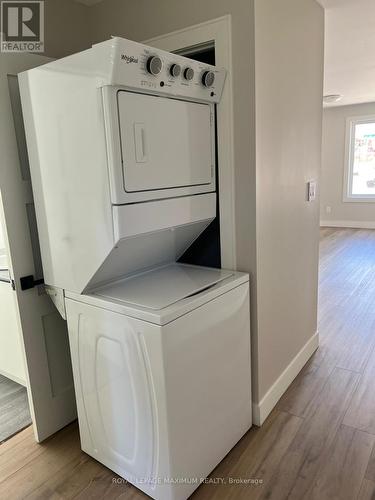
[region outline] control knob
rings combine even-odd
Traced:
[[[152,56],[148,58],[147,63],[147,71],[154,76],[159,75],[162,69],[162,61],[160,57],[158,56]]]
[[[194,77],[194,71],[191,67],[187,67],[184,71],[184,77],[187,81],[191,81]]]
[[[176,78],[180,75],[181,71],[181,66],[178,64],[172,64],[170,68],[170,73],[172,77]]]
[[[205,71],[202,76],[202,83],[205,87],[210,88],[214,83],[215,79],[215,75],[213,71]]]

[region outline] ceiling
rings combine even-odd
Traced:
[[[375,0],[318,0],[326,8],[325,15],[325,71],[324,94],[340,94],[344,96],[342,100],[329,106],[353,104],[375,101]]]

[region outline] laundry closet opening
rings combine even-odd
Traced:
[[[215,150],[216,160],[217,198],[216,217],[185,252],[178,261],[180,262],[208,267],[221,268],[221,254],[220,235],[219,184],[218,165],[217,142],[217,117],[215,112]],[[211,65],[215,65],[215,49],[213,45],[184,49],[176,52],[176,53],[197,61],[206,63]]]

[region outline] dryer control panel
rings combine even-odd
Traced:
[[[131,41],[116,37],[111,40],[93,46],[93,49],[104,49],[105,44],[111,44],[112,75],[110,85],[124,86],[133,89],[165,95],[171,95],[196,100],[210,102],[218,102],[221,96],[226,76],[226,70],[190,59],[179,55],[170,53]]]

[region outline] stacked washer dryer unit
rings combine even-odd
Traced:
[[[215,155],[215,103],[219,102],[226,76],[224,70],[119,38],[113,38],[86,51],[26,72],[19,76],[45,278],[47,290],[68,322],[82,449],[157,500],[186,499],[251,426],[249,301],[248,275],[219,269],[206,268],[176,263],[179,257],[216,216]]]

